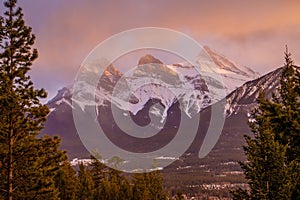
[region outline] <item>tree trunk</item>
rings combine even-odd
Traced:
[[[12,200],[13,198],[13,167],[13,143],[12,136],[13,132],[11,129],[9,137],[9,158],[8,165],[9,163],[8,170],[8,176],[7,193],[7,200]]]

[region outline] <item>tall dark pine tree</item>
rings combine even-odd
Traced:
[[[92,175],[90,171],[81,163],[79,166],[78,179],[79,180],[78,189],[76,196],[78,200],[92,200],[94,195],[94,183]]]
[[[273,116],[272,122],[274,131],[276,135],[276,139],[286,145],[288,145],[287,154],[287,160],[290,161],[296,160],[300,160],[300,97],[300,69],[294,66],[291,55],[286,48],[285,57],[285,67],[284,67],[280,83],[282,84],[279,88],[280,97],[273,97],[274,101],[273,105],[276,106],[277,104],[277,116]]]
[[[65,159],[64,153],[59,150],[60,139],[57,137],[37,137],[44,125],[48,112],[48,108],[40,103],[40,98],[46,98],[46,93],[43,89],[39,90],[35,89],[29,77],[28,72],[33,62],[37,57],[37,50],[32,47],[34,43],[35,37],[31,32],[31,28],[25,25],[21,8],[16,6],[17,0],[7,0],[4,4],[6,9],[4,16],[0,18],[0,121],[0,199],[4,198],[9,200],[16,199],[56,199],[58,193],[54,185],[54,177],[61,161]]]
[[[300,141],[300,81],[300,77],[299,68],[294,66],[291,58],[291,54],[286,49],[285,56],[285,65],[283,69],[278,91],[274,93],[271,100],[267,100],[262,92],[258,99],[259,107],[253,111],[252,115],[253,121],[249,124],[255,137],[245,136],[247,144],[244,149],[248,162],[240,163],[250,187],[250,191],[238,190],[233,192],[234,199],[299,199],[300,173],[300,167],[299,163],[300,155],[299,147]]]
[[[163,189],[163,178],[159,171],[152,171],[154,172],[135,174],[133,177],[133,183],[134,185],[132,191],[133,189],[133,200],[147,199],[148,200],[163,200],[167,199],[167,197]]]
[[[72,167],[70,163],[66,161],[66,162],[61,163],[61,166],[59,171],[55,178],[55,184],[57,188],[59,191],[59,198],[63,200],[75,200],[76,198],[76,194],[78,186],[78,180],[77,178],[75,169]]]
[[[94,199],[101,200],[116,200],[131,199],[132,194],[130,184],[127,178],[121,174],[121,172],[111,168],[100,162],[98,159],[102,159],[100,155],[95,156],[97,157],[92,156],[92,163],[90,167],[91,169],[90,171],[92,175],[94,184]]]

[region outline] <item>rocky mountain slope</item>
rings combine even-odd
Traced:
[[[157,118],[160,124],[155,126],[158,129],[164,128],[160,132],[171,132],[163,139],[158,137],[152,141],[152,149],[158,148],[169,141],[173,137],[176,132],[176,123],[180,120],[179,110],[183,109],[186,117],[190,118],[197,113],[201,112],[201,117],[202,121],[210,117],[203,117],[211,105],[218,102],[223,97],[212,94],[215,88],[220,88],[232,92],[227,99],[226,112],[228,118],[241,109],[247,110],[247,106],[252,105],[254,98],[257,93],[255,85],[264,83],[268,78],[253,83],[249,82],[241,87],[239,85],[258,76],[257,73],[245,67],[239,66],[205,46],[207,52],[215,63],[217,67],[216,69],[222,78],[224,84],[212,77],[208,78],[199,73],[198,69],[186,63],[182,63],[170,65],[165,65],[159,60],[150,55],[146,55],[138,61],[139,67],[131,71],[127,79],[121,77],[125,76],[118,69],[111,65],[109,65],[100,78],[95,99],[89,98],[85,98],[92,101],[91,104],[97,107],[98,119],[103,126],[108,127],[118,127],[111,124],[115,124],[111,111],[111,106],[115,107],[125,116],[130,116],[138,125],[145,125],[150,123],[153,116]],[[50,134],[50,135],[57,134],[61,135],[63,139],[62,148],[67,150],[71,158],[76,157],[86,157],[88,154],[81,142],[73,122],[72,111],[75,101],[72,100],[73,92],[72,85],[61,89],[55,97],[47,103],[51,112],[50,112],[46,126],[43,132]],[[163,81],[165,85],[163,85],[153,82],[146,83],[149,73],[155,78]],[[127,142],[120,140],[119,145],[134,147],[134,140]],[[89,84],[83,85],[83,96],[89,96]],[[112,136],[121,130],[107,128]],[[138,86],[140,80],[144,81],[142,85],[132,92],[129,89]],[[87,72],[88,77],[97,76],[94,72]],[[139,143],[142,145],[135,145],[147,148],[146,143]],[[247,102],[245,94],[255,95],[251,98],[247,96]],[[91,102],[83,102],[86,104],[80,106],[87,106]],[[252,88],[253,92],[249,92],[248,86]],[[142,151],[138,147],[135,151]],[[197,134],[201,135],[200,142],[204,134]],[[119,90],[115,90],[117,85]],[[236,91],[233,89],[239,87]]]
[[[196,113],[200,113],[199,124],[196,137],[191,145],[183,155],[163,170],[165,187],[184,189],[195,192],[204,187],[220,185],[231,188],[244,185],[241,170],[237,162],[244,159],[243,147],[245,134],[251,135],[251,131],[248,126],[249,114],[257,104],[256,99],[262,89],[268,99],[279,85],[282,68],[277,69],[261,77],[250,69],[235,65],[233,62],[209,49],[206,50],[218,66],[217,70],[224,81],[219,81],[211,77],[207,77],[192,66],[187,63],[181,63],[170,65],[165,65],[159,60],[150,55],[146,55],[139,60],[139,67],[127,74],[129,78],[123,79],[124,75],[112,65],[108,66],[100,78],[97,88],[96,97],[90,96],[89,85],[83,85],[85,89],[82,95],[86,96],[84,104],[77,103],[84,109],[85,106],[95,106],[97,113],[97,120],[106,133],[107,137],[116,145],[125,150],[138,153],[158,150],[168,144],[176,135],[181,118],[181,110],[184,110],[183,114],[185,119],[192,119]],[[77,157],[82,158],[88,157],[89,153],[82,144],[74,124],[72,110],[74,106],[72,85],[61,89],[56,96],[47,103],[51,111],[45,128],[43,132],[51,135],[58,134],[62,137],[62,148],[67,150],[70,159]],[[199,159],[198,155],[212,118],[212,106],[221,106],[220,96],[214,95],[213,90],[217,91],[218,87],[228,92],[225,98],[225,111],[219,115],[225,114],[225,122],[219,140],[209,154],[204,159]],[[156,135],[146,138],[136,138],[126,135],[123,130],[119,128],[112,113],[113,109],[118,111],[120,116],[132,119],[138,126],[146,126],[155,121],[154,126],[159,131]],[[165,88],[160,84],[147,80],[149,74],[169,85]],[[87,77],[98,76],[92,71]],[[182,92],[179,88],[187,88],[189,92]],[[142,79],[142,87],[137,87]],[[202,67],[207,67],[207,63],[203,63]],[[143,69],[143,65],[151,64]],[[130,91],[130,87],[138,88]],[[167,90],[172,86],[172,90]]]
[[[139,60],[137,68],[124,75],[118,69],[111,65],[108,66],[100,78],[96,93],[96,97],[92,96],[88,84],[84,83],[82,92],[85,102],[77,102],[72,98],[73,94],[72,86],[62,88],[54,98],[47,103],[51,111],[48,118],[44,132],[52,135],[57,134],[61,135],[63,139],[62,148],[67,150],[70,158],[77,157],[86,157],[88,153],[83,146],[77,133],[73,120],[72,111],[74,103],[78,103],[83,108],[90,105],[98,107],[96,108],[99,122],[109,134],[110,139],[119,138],[114,141],[120,146],[135,151],[141,151],[157,149],[168,143],[175,136],[180,118],[180,110],[184,110],[185,117],[192,118],[197,113],[201,112],[201,118],[200,123],[208,124],[210,119],[208,115],[211,105],[217,103],[220,99],[225,97],[224,94],[231,92],[227,98],[226,110],[227,118],[225,124],[225,130],[229,121],[237,115],[237,111],[246,110],[252,106],[254,98],[257,93],[256,88],[269,78],[251,84],[251,81],[240,87],[241,84],[258,76],[258,74],[250,69],[236,64],[225,57],[218,54],[205,46],[207,52],[215,63],[217,67],[213,68],[224,81],[218,81],[215,76],[207,77],[203,77],[208,74],[201,74],[197,68],[186,63],[182,63],[166,65],[151,55],[146,55]],[[152,138],[151,145],[147,145],[149,141],[135,140],[128,138],[120,138],[118,134],[122,131],[118,127],[111,113],[111,107],[115,107],[124,117],[131,117],[136,124],[144,126],[149,124],[153,119],[157,118],[158,124],[154,124],[155,128],[160,130],[160,134]],[[196,139],[199,142],[194,142],[190,149],[193,152],[201,146],[201,142],[205,134],[203,130],[205,130],[204,125],[200,125]],[[98,78],[97,73],[88,71],[85,75],[89,78]],[[208,63],[201,63],[199,59],[199,65],[203,67],[208,67]],[[227,90],[223,95],[218,94],[218,90]],[[157,80],[161,80],[164,84],[155,82]],[[248,94],[254,95],[251,99]]]

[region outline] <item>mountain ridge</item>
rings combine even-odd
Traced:
[[[101,108],[107,109],[102,113],[110,112],[110,108],[113,104],[122,115],[131,117],[138,124],[148,124],[149,116],[159,119],[160,123],[155,128],[163,126],[168,119],[168,115],[175,112],[176,96],[167,97],[165,89],[153,83],[147,84],[139,88],[135,92],[128,94],[126,92],[124,98],[124,91],[132,82],[121,82],[123,74],[113,66],[109,65],[100,78],[97,88],[96,98],[93,100],[94,97],[88,97],[90,102],[96,101],[97,103],[87,105],[99,107],[95,110],[100,118]],[[194,73],[195,67],[182,64],[165,65],[154,57],[150,55],[146,55],[145,61],[139,60],[139,63],[145,63],[137,68],[140,71],[145,64],[149,67],[149,62],[151,62],[150,70],[152,66],[155,72],[159,71],[154,67],[162,67],[168,69],[156,74],[162,79],[161,74],[167,73],[167,78],[171,76],[172,81],[177,80],[174,84],[182,84],[183,80],[196,91],[190,94],[196,98],[201,98],[200,101],[190,102],[191,98],[187,97],[191,106],[185,104],[185,112],[188,117],[191,117],[198,112],[205,112],[213,104],[219,102],[215,100],[214,103],[210,96],[210,89],[207,85],[207,79],[203,79],[201,74]],[[70,133],[76,142],[73,142],[72,139],[63,139],[63,147],[68,146],[68,148],[73,149],[72,143],[80,144],[80,140],[76,132],[74,122],[72,122],[72,112],[74,100],[72,98],[72,88],[69,86],[60,90],[56,96],[47,103],[51,111],[49,115],[51,121],[46,123],[46,129],[43,131],[51,134],[61,132],[59,127],[63,127],[63,131],[67,132],[70,138]],[[240,106],[234,97],[234,92],[239,90],[233,90],[228,96],[226,110],[227,118],[234,114]],[[145,94],[150,91],[153,92],[145,98],[143,106],[135,111],[122,107],[122,98],[129,101],[132,109],[142,101],[140,94]],[[133,76],[133,79],[140,80],[145,74]],[[114,87],[119,84],[121,83],[120,91],[113,91]],[[169,73],[170,70],[177,70],[175,74],[181,75],[174,79],[173,72]],[[111,123],[112,117],[108,120],[104,120],[107,126]],[[170,128],[177,126],[171,123],[165,125]],[[118,98],[112,98],[113,92],[117,93]],[[88,72],[92,75],[86,77],[95,76],[94,72]],[[71,131],[69,131],[67,126],[72,126]],[[90,93],[83,93],[82,95],[86,96]],[[154,65],[152,62],[153,58],[155,61]],[[158,92],[156,96],[153,91]],[[149,104],[150,100],[154,102]],[[81,105],[83,109],[85,105]],[[172,119],[177,115],[173,115]],[[84,92],[88,91],[85,88]],[[64,143],[69,143],[66,146]],[[192,72],[185,70],[192,70]],[[161,106],[157,107],[156,104]],[[63,121],[66,125],[62,124]],[[202,102],[205,104],[198,103]],[[198,107],[192,106],[197,105]]]
[[[159,79],[167,84],[169,80],[171,85],[164,85],[167,87],[172,87],[172,93],[176,92],[174,96],[170,94],[165,96],[170,96],[169,103],[165,103],[165,113],[172,104],[179,98],[184,98],[185,100],[186,108],[185,109],[188,115],[192,113],[197,113],[209,105],[218,101],[226,96],[225,91],[222,92],[225,88],[228,93],[232,91],[248,79],[258,74],[250,70],[252,74],[248,75],[242,79],[239,77],[248,73],[244,72],[233,76],[231,72],[222,71],[219,76],[207,76],[199,73],[199,71],[193,66],[181,63],[169,65],[165,65],[158,59],[153,56],[148,54],[140,58],[138,68],[133,71],[129,80],[124,80],[121,88],[113,94],[119,94],[116,99],[112,94],[117,83],[124,75],[118,69],[111,65],[108,66],[103,72],[100,78],[99,85],[101,91],[96,93],[97,103],[102,104],[106,99],[119,105],[120,108],[125,110],[129,108],[124,105],[128,98],[132,104],[131,108],[133,108],[132,113],[136,113],[144,107],[145,103],[151,98],[151,91],[159,91],[152,87],[151,84],[146,85],[132,92],[139,93],[139,95],[133,93],[129,95],[123,92],[126,90],[136,87],[135,84],[139,82],[143,78],[149,80],[148,74],[156,75],[155,79]],[[64,93],[61,91],[52,99],[47,103],[50,105],[62,98],[66,97],[66,101],[71,102],[67,100],[72,98],[72,91],[71,86],[63,89]],[[214,61],[217,57],[220,59],[225,60],[219,68],[222,69],[227,62],[230,66],[225,68],[230,68],[235,63],[222,56],[217,56],[218,54],[205,45],[204,49],[210,53]],[[87,86],[83,89],[84,93],[82,96],[91,96],[91,93],[87,93],[89,86]],[[157,98],[164,102],[165,99],[161,93]],[[185,88],[186,92],[183,93],[175,88]],[[225,81],[224,84],[217,79],[222,77]],[[239,67],[234,65],[233,69],[237,69]],[[93,77],[96,75],[92,74],[87,76]],[[201,99],[202,95],[206,98]],[[141,95],[142,91],[145,95]],[[144,96],[144,100],[140,98]],[[189,101],[193,98],[193,102]],[[168,93],[162,93],[167,94],[170,92],[166,91]]]
[[[163,169],[164,178],[166,187],[191,187],[190,189],[195,191],[204,183],[218,183],[243,184],[244,180],[242,176],[242,172],[238,162],[245,160],[244,152],[242,147],[245,143],[244,135],[253,135],[247,121],[251,120],[250,112],[257,104],[256,99],[261,89],[266,93],[266,97],[270,98],[272,94],[280,84],[280,78],[283,66],[256,79],[247,81],[239,87],[226,96],[225,112],[226,116],[223,129],[219,139],[210,153],[205,157],[201,159],[198,158],[198,153],[206,136],[208,127],[212,119],[212,107],[220,105],[220,101],[209,105],[200,111],[199,126],[196,137],[191,145],[181,157],[174,159],[174,163]],[[165,123],[158,127],[161,131],[148,140],[129,137],[123,134],[122,130],[120,130],[112,115],[112,105],[122,116],[131,118],[136,124],[142,126],[151,125],[151,120],[156,117],[163,116],[163,110],[158,107],[164,106],[160,99],[154,98],[146,102],[145,106],[135,114],[131,112],[127,113],[114,104],[107,98],[103,104],[97,104],[98,120],[102,128],[107,132],[107,136],[114,144],[123,149],[133,152],[140,153],[157,150],[168,144],[174,137],[178,129],[178,122],[180,122],[180,105],[177,103],[171,104],[166,113]],[[90,155],[82,143],[75,126],[72,114],[72,93],[70,87],[66,87],[59,91],[58,96],[48,103],[51,111],[43,133],[47,133],[51,135],[59,133],[63,139],[61,148],[67,150],[70,159],[75,158],[86,158]],[[108,84],[108,88],[112,88],[119,79],[108,79],[104,74],[101,80],[103,84]],[[139,101],[138,97],[133,94],[131,101]],[[191,66],[180,65],[179,68],[190,68]],[[189,81],[194,80],[193,76]],[[190,116],[183,116],[187,119]],[[295,68],[299,71],[299,66]]]

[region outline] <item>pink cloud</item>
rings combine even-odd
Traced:
[[[23,4],[25,15],[29,21],[35,22],[33,28],[37,36],[37,44],[40,54],[39,60],[35,64],[34,74],[45,76],[61,71],[56,80],[62,83],[71,83],[80,64],[90,51],[99,43],[113,34],[132,28],[147,26],[158,26],[182,31],[192,36],[201,43],[211,46],[239,63],[249,66],[262,73],[269,71],[282,65],[284,45],[288,44],[294,56],[296,63],[300,63],[300,44],[299,40],[300,30],[300,16],[299,11],[300,1],[253,1],[249,2],[236,0],[226,1],[185,1],[135,1],[131,0],[119,1],[98,1],[94,0],[65,2],[55,0],[52,6],[47,10],[47,0],[37,2],[30,0]],[[41,19],[36,19],[32,14],[46,12],[48,15],[42,15]],[[31,7],[32,3],[36,6]],[[37,82],[43,83],[43,80]],[[39,9],[46,9],[45,11]]]

